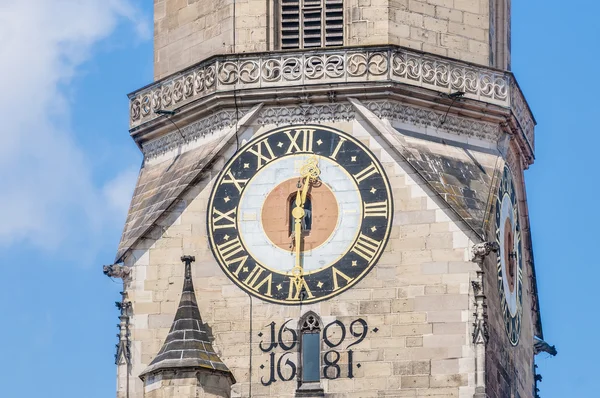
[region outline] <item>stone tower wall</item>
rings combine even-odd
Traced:
[[[344,0],[345,33],[344,46],[384,44],[394,44],[487,66],[508,67],[499,61],[492,64],[490,51],[498,52],[500,58],[506,56],[506,39],[498,44],[494,32],[505,36],[510,34],[506,20],[510,14],[505,11],[507,0]],[[155,27],[154,76],[157,80],[217,54],[271,51],[279,49],[277,33],[279,2],[268,0],[191,0],[156,0],[154,13]],[[490,26],[495,27],[490,36]]]
[[[143,396],[145,398],[228,398],[230,395],[231,384],[227,377],[207,371],[180,371],[176,372],[172,371],[162,372],[146,380]]]
[[[506,329],[502,315],[500,293],[497,286],[498,282],[496,256],[491,254],[484,263],[486,288],[489,337],[486,352],[486,369],[487,393],[489,398],[520,397],[529,397],[533,395],[534,375],[534,348],[535,322],[533,318],[534,298],[531,249],[528,245],[528,236],[530,232],[528,227],[528,216],[524,183],[523,167],[519,158],[519,151],[517,146],[513,144],[509,147],[506,160],[513,173],[519,204],[520,221],[522,226],[523,262],[523,282],[522,303],[523,313],[521,335],[517,346],[512,346],[507,335]],[[494,231],[490,231],[489,240],[495,240]]]
[[[327,301],[305,306],[284,306],[272,304],[250,297],[228,279],[216,263],[208,245],[206,233],[206,208],[213,180],[233,151],[235,144],[215,162],[210,172],[190,190],[176,208],[159,222],[160,235],[144,240],[126,259],[126,265],[133,267],[133,278],[128,291],[133,304],[132,331],[132,398],[142,398],[143,384],[137,377],[157,354],[172,323],[179,299],[184,270],[179,260],[182,254],[194,255],[193,274],[200,311],[211,332],[218,355],[230,369],[237,381],[232,390],[233,397],[260,396],[283,397],[294,396],[297,385],[296,378],[289,379],[291,366],[285,366],[287,359],[298,365],[297,347],[287,351],[280,345],[267,352],[262,349],[269,344],[270,324],[274,321],[276,334],[285,322],[292,328],[302,315],[311,310],[321,316],[324,326],[339,320],[346,329],[346,340],[339,346],[341,374],[339,378],[321,381],[325,391],[340,397],[369,397],[384,393],[408,394],[417,392],[434,396],[472,397],[474,392],[474,355],[471,341],[473,304],[473,294],[470,283],[478,266],[469,260],[473,242],[445,208],[440,205],[390,148],[380,141],[363,121],[327,124],[351,133],[368,146],[384,165],[392,186],[396,213],[390,239],[382,256],[375,268],[353,288]],[[353,378],[348,377],[349,345],[356,341],[349,331],[350,325],[360,317],[368,326],[368,337],[353,347]],[[239,137],[243,140],[275,126],[253,126]],[[340,327],[329,328],[328,337],[332,342],[340,338]],[[282,341],[290,345],[290,333],[284,331]],[[322,343],[322,353],[331,349]],[[274,362],[274,380],[269,376]]]
[[[453,58],[489,66],[489,43],[490,9],[489,0],[348,0],[347,5],[347,26],[346,45],[395,44]]]

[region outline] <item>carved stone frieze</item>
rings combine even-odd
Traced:
[[[444,113],[428,109],[410,106],[394,101],[371,101],[366,104],[367,108],[380,118],[400,121],[422,127],[438,127],[441,121],[444,117]],[[491,123],[479,121],[458,116],[448,115],[443,125],[443,130],[482,139],[492,139],[498,135],[498,125]]]
[[[240,118],[247,113],[248,109],[238,109],[238,111],[231,109],[226,109],[207,116],[180,129],[180,131],[173,131],[158,138],[142,144],[142,152],[147,159],[155,157],[176,148],[184,143],[193,141],[219,130],[233,126],[238,118]]]
[[[513,80],[512,84],[513,86],[511,90],[511,106],[513,113],[519,124],[529,146],[533,152],[535,148],[534,135],[535,122],[533,116],[521,91],[515,81]]]
[[[315,123],[329,121],[351,120],[355,118],[354,108],[348,103],[338,103],[336,104],[322,104],[289,106],[273,107],[264,108],[257,118],[257,123],[264,125],[272,124],[277,125],[300,123]]]
[[[225,91],[242,88],[288,86],[292,84],[302,84],[391,80],[436,89],[443,92],[463,91],[467,97],[489,101],[501,105],[509,105],[509,90],[512,86],[510,74],[426,54],[418,53],[392,46],[374,48],[334,50],[324,49],[313,51],[235,55],[210,60],[130,95],[131,125],[155,118],[155,110],[173,108],[190,100],[200,98],[215,91]]]
[[[354,109],[348,101],[337,103],[322,103],[312,104],[304,103],[288,106],[274,106],[262,108],[256,120],[259,125],[281,125],[301,123],[313,123],[343,121],[353,120],[356,116]],[[190,125],[181,128],[181,132],[174,131],[155,139],[142,144],[142,151],[147,159],[153,158],[169,151],[185,143],[190,142],[218,130],[235,125],[236,119],[236,111],[232,109],[226,109],[198,120]],[[438,127],[445,113],[413,106],[390,100],[369,101],[365,105],[379,118],[408,123],[422,127]],[[496,140],[499,129],[497,124],[474,120],[458,116],[448,116],[441,130],[484,140]],[[248,109],[239,109],[237,114],[240,118],[247,113]]]
[[[421,53],[394,46],[338,49],[323,49],[293,52],[274,52],[254,54],[235,54],[210,59],[173,76],[157,82],[150,86],[130,94],[130,126],[135,127],[158,117],[156,110],[177,109],[183,105],[215,93],[231,92],[244,89],[267,89],[314,85],[347,83],[358,84],[382,82],[407,84],[446,93],[463,92],[464,97],[512,109],[515,117],[522,130],[526,141],[533,151],[535,121],[513,75],[509,73],[428,54]]]

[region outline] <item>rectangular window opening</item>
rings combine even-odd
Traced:
[[[302,382],[316,382],[320,381],[320,333],[304,333],[302,336]]]
[[[341,46],[343,45],[343,0],[281,0],[281,23],[280,27],[281,49],[296,49]]]

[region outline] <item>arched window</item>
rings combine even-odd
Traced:
[[[320,350],[320,343],[321,321],[317,314],[311,311],[303,316],[300,321],[300,378],[301,376],[300,384],[307,383],[320,383],[321,368],[320,359],[321,355]]]

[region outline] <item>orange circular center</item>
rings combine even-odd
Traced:
[[[276,186],[268,195],[263,205],[261,217],[262,225],[266,235],[273,244],[282,249],[293,252],[292,242],[293,230],[290,225],[291,216],[294,209],[293,205],[294,200],[290,201],[290,197],[296,198],[298,178],[294,178],[285,181]],[[310,185],[307,197],[311,199],[312,211],[312,223],[310,231],[302,231],[303,241],[301,246],[304,251],[310,251],[327,241],[335,229],[338,219],[338,206],[335,196],[325,183]]]

